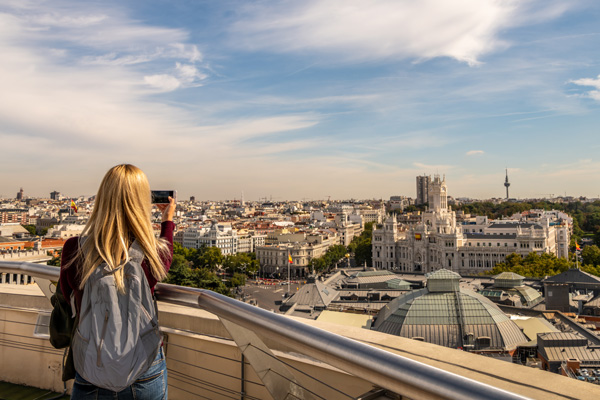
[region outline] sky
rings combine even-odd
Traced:
[[[13,198],[22,186],[26,196],[47,197],[54,189],[67,196],[93,195],[108,168],[124,162],[142,167],[154,189],[176,189],[180,199],[219,200],[244,198],[250,200],[378,199],[396,195],[416,197],[416,175],[445,174],[450,196],[486,198],[505,197],[504,178],[508,169],[511,197],[600,196],[600,2],[593,0],[346,0],[260,1],[238,0],[53,1],[1,0],[0,9],[0,197]]]

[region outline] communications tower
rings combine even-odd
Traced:
[[[505,180],[504,185],[506,188],[506,200],[510,199],[509,198],[509,190],[510,182],[509,184],[507,169],[506,170],[506,176]]]

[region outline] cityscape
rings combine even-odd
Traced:
[[[331,313],[349,316],[347,321],[337,316],[337,323],[361,326],[371,330],[461,350],[560,374],[589,384],[600,383],[600,357],[594,350],[600,343],[600,250],[595,243],[596,232],[583,230],[600,207],[600,199],[574,198],[544,198],[519,201],[510,197],[508,175],[497,185],[506,187],[506,197],[482,201],[452,197],[445,175],[417,175],[414,196],[399,195],[377,200],[246,201],[242,192],[239,199],[224,201],[201,201],[194,198],[179,199],[176,213],[175,258],[166,282],[179,285],[206,288],[283,315],[312,320],[332,320]],[[80,236],[94,206],[94,197],[70,198],[55,190],[46,198],[28,197],[22,187],[13,198],[0,201],[0,260],[34,262],[58,265],[62,246],[68,237]],[[502,216],[471,214],[468,210],[483,204],[515,210]],[[33,278],[2,273],[2,284],[32,284]],[[159,230],[160,213],[156,209],[154,229]],[[576,219],[568,213],[579,208]]]
[[[109,167],[131,163],[145,172],[152,189],[176,193],[172,267],[154,292],[171,399],[251,400],[326,399],[588,399],[600,397],[600,139],[599,3],[593,1],[401,0],[302,0],[143,1],[10,0],[0,4],[0,83],[0,399],[69,399],[73,382],[63,378],[66,352],[50,345],[50,323],[65,241],[82,236],[94,209],[98,185]],[[158,238],[166,222],[158,206],[152,205],[151,224]]]

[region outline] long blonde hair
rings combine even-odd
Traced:
[[[95,269],[103,262],[107,264],[110,269],[117,269],[127,261],[129,256],[128,250],[134,239],[139,243],[148,262],[152,275],[159,281],[166,277],[165,268],[160,258],[160,254],[169,250],[165,241],[157,239],[154,234],[150,218],[151,214],[151,194],[149,184],[145,174],[138,168],[129,164],[121,164],[110,169],[103,178],[96,196],[93,212],[83,231],[82,236],[87,238],[80,243],[78,258],[82,261],[79,273],[81,277],[80,290],[84,287],[85,283]],[[120,292],[124,292],[123,271],[121,267],[114,275],[117,288]]]

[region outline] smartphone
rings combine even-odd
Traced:
[[[177,191],[173,190],[152,190],[151,193],[152,200],[152,204],[168,204],[169,202],[169,197],[171,197],[176,200],[176,197]]]

